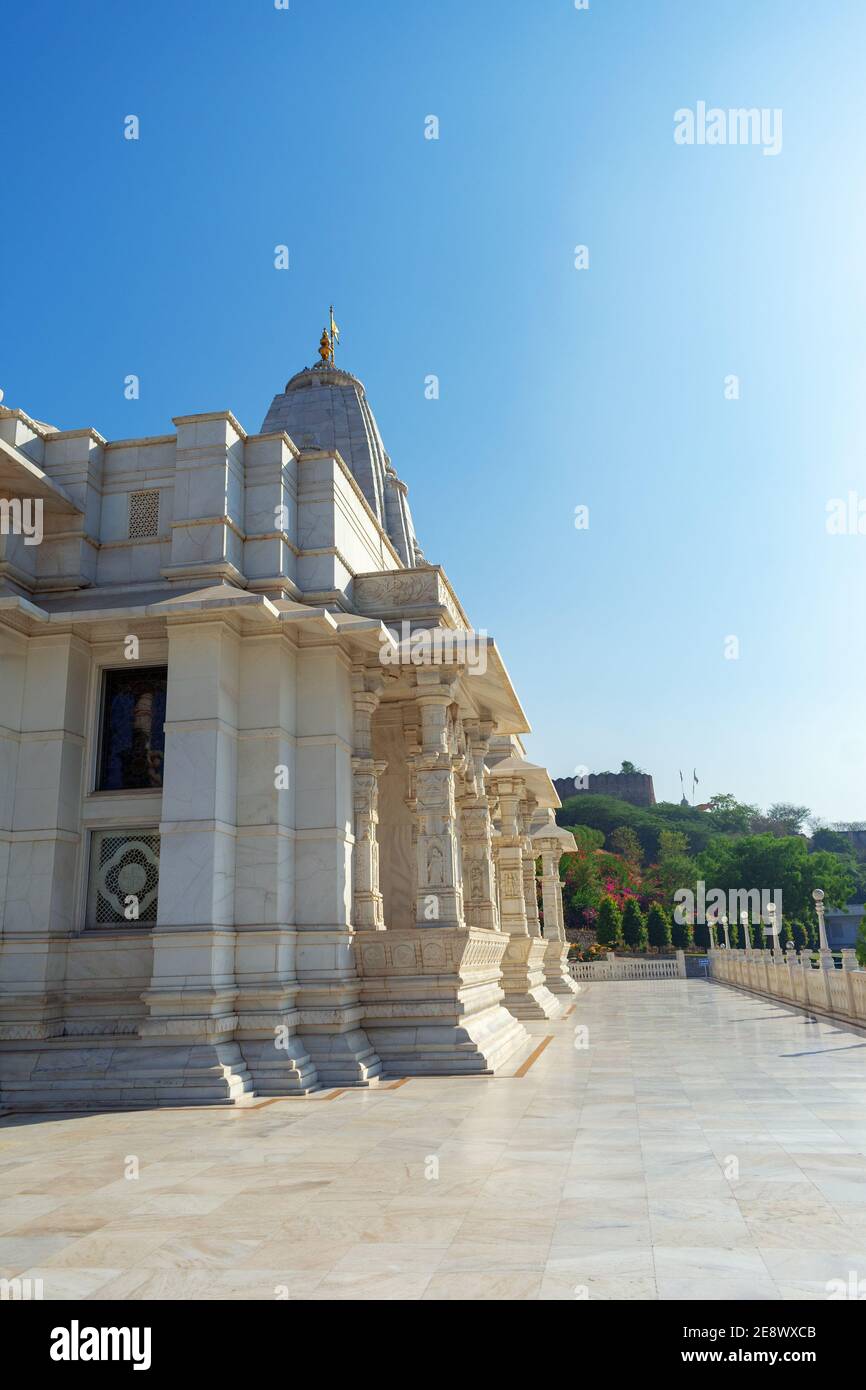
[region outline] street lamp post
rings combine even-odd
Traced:
[[[715,928],[719,914],[708,913],[706,919],[708,929],[710,948],[711,952],[716,950]]]
[[[740,921],[743,933],[743,945],[747,957],[751,956],[752,951],[751,938],[751,932],[748,911],[743,911],[740,915]]]
[[[824,891],[816,887],[812,892],[819,928],[819,948],[821,968],[826,969],[835,968],[832,953],[829,948],[825,926]]]
[[[721,924],[723,929],[726,949],[730,949],[730,942],[728,920],[727,916],[723,915],[721,918]]]
[[[768,903],[766,909],[773,940],[773,945],[772,950],[774,963],[779,963],[780,941],[780,928],[777,919],[777,911],[775,903]]]

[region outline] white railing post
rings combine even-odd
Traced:
[[[843,949],[841,953],[842,959],[842,969],[846,990],[848,1014],[853,1020],[856,1016],[856,1000],[852,975],[858,964],[855,951],[851,949]]]

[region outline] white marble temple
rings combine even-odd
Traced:
[[[484,663],[440,639],[472,628],[442,569],[424,560],[403,485],[388,456],[361,382],[328,359],[296,374],[274,398],[260,434],[249,434],[229,410],[174,418],[172,434],[111,442],[92,429],[61,430],[0,406],[0,496],[38,496],[45,510],[45,538],[38,548],[0,539],[0,1103],[31,1106],[171,1105],[303,1094],[324,1086],[366,1086],[381,1075],[493,1074],[530,1045],[522,1019],[558,1017],[574,988],[565,971],[558,852],[568,847],[551,818],[558,801],[546,771],[527,762],[520,739],[529,726],[494,644],[483,635]],[[403,622],[434,636],[421,660],[390,635]],[[543,865],[543,930],[535,897],[538,861]]]

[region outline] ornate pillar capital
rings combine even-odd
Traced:
[[[384,686],[384,678],[380,672],[356,664],[352,669],[351,680],[353,711],[353,744],[355,755],[363,757],[372,756],[372,719],[379,704]]]

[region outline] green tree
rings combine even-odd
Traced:
[[[647,943],[647,927],[638,902],[633,898],[629,898],[626,902],[622,917],[622,933],[625,944],[635,950],[645,950]]]
[[[575,825],[566,827],[574,836],[579,850],[589,852],[604,846],[605,838],[604,832],[587,825]]]
[[[645,854],[651,860],[657,859],[659,832],[666,829],[680,830],[686,833],[693,851],[697,852],[706,847],[719,833],[707,814],[692,807],[671,803],[659,803],[651,807],[636,807],[617,798],[584,793],[566,799],[561,809],[557,813],[557,822],[562,826],[571,828],[576,825],[586,825],[603,831],[606,836],[623,824],[632,828],[638,836]]]
[[[811,895],[814,888],[823,887],[827,906],[844,906],[854,892],[854,880],[843,859],[826,851],[810,853],[806,841],[799,836],[777,837],[770,833],[733,838],[719,837],[698,855],[699,872],[709,888],[742,893],[751,890],[782,892],[783,913],[793,919],[807,920],[815,915]]]
[[[809,944],[809,934],[804,924],[801,921],[794,919],[791,924],[791,932],[794,943],[798,951],[805,949]]]
[[[811,838],[810,845],[810,851],[823,850],[848,857],[852,854],[852,843],[848,836],[841,832],[825,827],[815,828]]]
[[[694,928],[694,940],[697,947],[704,951],[708,950],[710,946],[710,937],[708,924],[704,921],[696,921]]]
[[[680,853],[672,853],[644,870],[642,876],[642,896],[646,899],[660,902],[669,912],[673,904],[675,894],[678,890],[687,888],[695,892],[697,880],[701,876],[696,862],[687,855]]]
[[[611,950],[622,944],[622,917],[615,901],[607,895],[602,899],[599,909],[596,930],[597,941]]]
[[[660,863],[671,859],[686,856],[688,849],[688,838],[686,834],[680,831],[664,829],[659,832],[658,845],[658,856]]]
[[[658,903],[654,903],[650,906],[647,918],[647,932],[649,944],[657,951],[670,949],[671,944],[671,925],[668,917],[663,908]]]
[[[789,836],[801,834],[804,823],[811,813],[808,807],[782,802],[771,805],[767,812],[767,819],[772,833],[782,836]]]
[[[672,943],[675,948],[683,950],[691,950],[694,944],[692,925],[685,922],[679,922],[675,916],[671,928]]]
[[[866,914],[861,919],[856,940],[855,950],[858,962],[862,968],[866,968]]]
[[[746,834],[749,830],[753,819],[759,813],[758,808],[749,804],[741,803],[730,793],[717,794],[710,798],[709,808],[706,813],[713,823],[714,828],[724,833]]]
[[[616,828],[609,837],[609,848],[614,852],[634,864],[639,865],[643,858],[643,851],[640,840],[634,830],[624,825]]]

